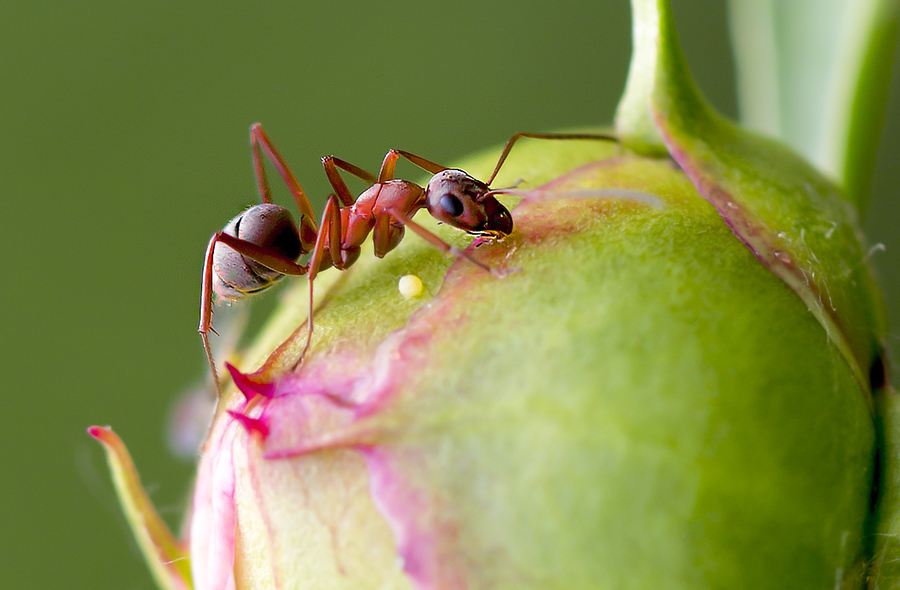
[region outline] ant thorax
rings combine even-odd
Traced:
[[[425,191],[420,186],[412,182],[401,179],[392,179],[385,182],[374,184],[358,196],[352,207],[354,214],[370,218],[376,215],[387,213],[392,210],[411,211],[424,202],[423,196]]]

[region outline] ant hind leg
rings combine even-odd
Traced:
[[[271,202],[271,193],[262,157],[263,153],[276,169],[290,191],[302,218],[312,226],[313,232],[317,231],[315,224],[315,214],[308,198],[296,177],[263,129],[260,123],[254,123],[250,129],[250,134],[254,171],[261,200],[265,203]]]

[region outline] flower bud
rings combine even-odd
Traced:
[[[880,309],[853,216],[834,187],[785,148],[742,132],[715,116],[680,77],[678,52],[663,51],[646,65],[633,64],[632,80],[651,69],[651,93],[625,106],[620,131],[623,141],[528,141],[514,150],[495,187],[525,181],[509,204],[515,230],[503,240],[475,240],[420,215],[415,219],[473,258],[449,258],[412,233],[383,261],[367,250],[351,269],[320,284],[314,344],[300,362],[305,343],[305,282],[297,283],[257,344],[229,371],[234,385],[222,397],[202,452],[189,520],[191,579],[196,590],[239,588],[687,588],[710,587],[793,588],[862,587],[869,572],[876,433],[870,367],[882,365]],[[494,150],[458,164],[476,178],[486,178],[499,152]],[[398,280],[413,273],[425,287],[417,298],[398,293]],[[644,109],[653,124],[631,141],[628,120]],[[182,572],[174,572],[171,587],[189,583]],[[655,38],[667,42],[665,17]]]

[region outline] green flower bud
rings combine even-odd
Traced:
[[[656,30],[642,32],[655,44],[639,46],[619,120],[620,143],[609,141],[529,141],[514,150],[495,187],[525,181],[510,204],[515,230],[503,240],[477,242],[422,215],[415,219],[496,272],[489,273],[465,258],[450,259],[413,234],[382,261],[367,252],[347,272],[322,274],[313,346],[299,364],[305,341],[305,283],[299,281],[258,341],[230,371],[235,386],[222,397],[202,453],[189,521],[189,551],[166,536],[147,534],[151,562],[170,563],[189,552],[190,572],[157,566],[157,579],[170,588],[529,588],[861,588],[873,574],[873,508],[877,439],[873,388],[884,387],[880,306],[852,213],[838,190],[788,150],[726,124],[701,101],[682,70],[664,3],[639,3]],[[154,521],[123,448],[109,443],[111,431],[99,429],[118,477],[136,530]],[[458,164],[479,179],[488,175],[499,152],[492,150]],[[413,273],[425,287],[417,297],[400,294],[397,281]]]

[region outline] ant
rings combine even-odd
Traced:
[[[407,151],[391,149],[387,152],[377,176],[348,162],[330,155],[320,159],[333,190],[327,200],[320,226],[316,225],[312,206],[302,187],[259,123],[250,127],[250,140],[257,187],[261,202],[239,213],[220,231],[212,235],[206,250],[202,279],[199,331],[214,381],[219,386],[218,376],[207,332],[212,331],[213,293],[224,300],[237,300],[265,290],[286,275],[307,275],[309,286],[307,337],[301,360],[309,349],[313,332],[313,282],[319,272],[329,267],[344,271],[359,258],[361,245],[373,233],[375,257],[383,257],[400,243],[407,227],[445,253],[464,258],[489,273],[490,268],[468,254],[452,246],[411,218],[423,207],[436,219],[471,234],[500,240],[513,230],[511,212],[494,197],[508,189],[490,188],[515,143],[521,138],[616,140],[610,135],[577,133],[517,133],[509,138],[490,176],[484,183],[462,170],[443,166]],[[295,223],[288,209],[273,203],[262,155],[271,162],[289,189],[300,213],[299,223]],[[400,157],[433,175],[425,187],[404,179],[395,178],[395,168]],[[371,185],[355,199],[344,181],[340,169]],[[296,261],[306,253],[312,253],[306,265]]]

